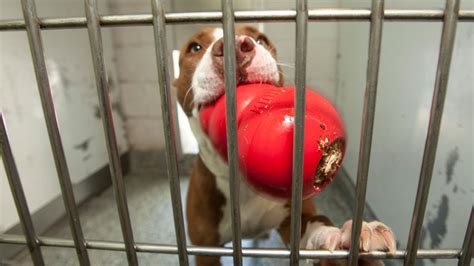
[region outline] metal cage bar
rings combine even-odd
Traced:
[[[89,265],[90,262],[83,234],[77,209],[69,171],[63,147],[50,85],[46,67],[40,29],[34,0],[22,0],[21,2],[24,19],[36,78],[43,111],[55,164],[66,212],[68,218],[72,236],[74,240],[79,261],[83,265]]]
[[[297,14],[296,18],[295,71],[295,110],[293,144],[293,153],[292,186],[291,209],[290,238],[290,251],[291,249],[290,265],[299,265],[300,251],[301,223],[302,199],[302,185],[303,171],[304,149],[304,138],[306,95],[306,66],[307,44],[307,33],[308,9],[307,0],[298,0],[296,3],[296,10]]]
[[[226,116],[226,129],[228,153],[229,181],[229,187],[231,202],[232,235],[233,253],[233,259],[234,265],[242,265],[241,221],[240,214],[240,181],[238,155],[237,136],[236,101],[236,73],[235,36],[234,21],[233,0],[222,0],[222,22],[224,37],[224,58],[225,84]]]
[[[151,4],[153,15],[153,23],[157,64],[159,85],[161,96],[161,108],[163,116],[163,123],[166,151],[167,170],[169,181],[173,212],[175,229],[179,258],[180,265],[188,265],[188,258],[186,250],[186,234],[184,226],[184,222],[182,206],[180,184],[177,153],[174,122],[172,104],[173,101],[170,87],[169,76],[166,35],[164,16],[164,9],[162,1],[158,0],[151,0]]]
[[[99,16],[95,0],[85,0],[86,17],[66,18],[37,18],[34,0],[21,0],[24,19],[0,20],[0,31],[26,30],[28,37],[44,114],[67,215],[69,219],[73,240],[39,237],[35,233],[9,144],[3,118],[0,112],[0,129],[3,158],[19,215],[25,231],[25,236],[0,234],[0,243],[28,245],[35,264],[42,265],[40,246],[75,248],[81,265],[90,265],[87,249],[126,251],[129,265],[138,265],[137,252],[174,254],[179,255],[181,265],[187,265],[187,255],[234,256],[234,265],[242,265],[242,256],[290,258],[291,265],[297,265],[299,259],[318,258],[349,259],[351,265],[357,265],[357,258],[372,259],[403,259],[406,265],[413,265],[416,258],[459,259],[459,265],[469,265],[472,253],[474,217],[472,208],[462,250],[418,250],[418,246],[431,179],[447,87],[450,64],[453,51],[457,21],[474,22],[474,10],[459,10],[459,0],[447,0],[445,10],[383,10],[383,0],[372,0],[372,10],[360,9],[307,9],[307,0],[298,0],[296,10],[247,11],[233,11],[232,0],[222,0],[222,12],[165,13],[160,0],[151,0],[153,14]],[[301,174],[303,162],[302,144],[304,139],[305,87],[307,22],[312,21],[362,21],[371,20],[366,91],[363,115],[354,221],[350,251],[320,251],[299,249],[301,221]],[[293,161],[293,170],[290,250],[241,248],[238,164],[237,156],[236,105],[235,55],[234,28],[234,22],[258,22],[275,22],[296,21],[296,58],[295,123]],[[396,21],[444,21],[432,104],[418,188],[406,252],[400,249],[394,253],[378,252],[359,253],[358,249],[367,181],[374,116],[383,20]],[[213,23],[222,22],[225,42],[225,68],[230,75],[226,75],[227,128],[233,243],[233,248],[187,246],[181,204],[176,146],[174,135],[172,107],[168,76],[166,51],[165,24],[202,23]],[[141,25],[154,25],[156,53],[161,94],[166,143],[166,151],[178,245],[138,244],[134,242],[123,180],[108,91],[108,85],[104,62],[100,27],[110,26],[136,26]],[[58,125],[44,58],[40,29],[84,28],[88,28],[101,113],[103,120],[114,190],[118,207],[124,242],[100,241],[86,241],[82,232]]]
[[[358,166],[356,188],[356,198],[352,223],[352,231],[350,249],[349,265],[357,266],[358,263],[359,247],[359,242],[362,224],[369,170],[375,112],[380,58],[383,26],[383,20],[384,0],[372,0],[372,6],[369,41],[368,52],[368,58],[366,78],[366,84],[362,119],[360,145],[359,150]]]
[[[308,19],[310,22],[319,21],[367,21],[371,19],[371,11],[366,9],[346,9],[336,8],[334,9],[314,9],[308,10]],[[235,22],[291,22],[296,20],[296,10],[262,10],[260,11],[235,11]],[[388,9],[384,11],[384,20],[393,21],[442,21],[444,17],[444,10],[410,10]],[[165,14],[165,20],[167,24],[202,23],[217,23],[222,21],[222,12],[187,12],[185,13],[169,13]],[[131,26],[151,25],[154,17],[150,14],[130,14],[128,15],[105,15],[99,17],[100,25],[104,27]],[[39,18],[39,24],[42,29],[87,28],[87,22],[85,17],[69,17],[67,18]],[[25,30],[25,20],[15,19],[10,20],[0,20],[0,31],[13,30]],[[459,13],[459,21],[474,22],[474,10],[461,10]]]
[[[466,232],[461,251],[461,256],[460,256],[458,265],[461,266],[468,266],[470,263],[472,258],[472,254],[474,242],[474,207],[472,207],[471,210],[469,221],[467,227]]]
[[[128,208],[125,188],[123,179],[118,146],[114,126],[111,103],[109,96],[109,85],[103,56],[102,39],[98,15],[97,4],[97,0],[85,0],[85,11],[87,19],[87,23],[93,64],[99,102],[99,107],[102,120],[109,158],[109,163],[110,173],[112,177],[113,188],[117,206],[122,233],[125,242],[127,258],[130,265],[137,265],[138,263],[129,212]]]
[[[26,240],[31,257],[35,265],[45,265],[41,251],[37,235],[35,231],[23,188],[12,152],[8,136],[7,128],[2,114],[0,111],[0,151],[10,188],[18,214]]]
[[[414,265],[416,258],[416,252],[418,248],[428,196],[436,154],[437,147],[444,104],[446,96],[449,73],[450,65],[453,52],[459,8],[459,0],[446,0],[445,16],[442,31],[440,48],[433,95],[428,128],[423,157],[416,199],[407,244],[407,255],[404,266]]]
[[[291,251],[287,249],[242,248],[242,253],[244,257],[260,257],[283,258],[289,258]],[[300,259],[346,259],[349,255],[349,251],[337,250],[332,252],[321,250],[300,250]],[[461,253],[460,250],[445,249],[441,250],[424,249],[417,251],[417,259],[458,259]],[[233,256],[233,248],[197,246],[188,246],[187,249],[188,254],[193,255],[222,256]],[[177,246],[156,244],[137,243],[136,248],[137,252],[144,253],[169,254],[178,254]],[[125,245],[123,242],[105,241],[92,241],[87,241],[87,245],[89,249],[99,250],[120,251],[125,251]],[[404,259],[406,252],[403,250],[397,250],[394,254],[383,252],[377,252],[361,253],[359,258],[368,259],[395,259],[400,260]],[[39,242],[40,246],[74,248],[74,242],[70,240],[46,237],[39,237]],[[25,236],[17,235],[0,235],[0,243],[20,245],[26,244]]]

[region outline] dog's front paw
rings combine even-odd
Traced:
[[[368,252],[371,251],[387,251],[393,254],[396,250],[396,242],[395,237],[392,231],[389,227],[382,223],[378,221],[374,221],[369,223],[363,221],[360,237],[359,244],[360,250]],[[346,249],[350,248],[352,229],[352,220],[348,220],[341,228],[341,248]]]
[[[332,251],[339,249],[341,241],[342,234],[340,229],[336,227],[332,226],[328,226],[322,225],[318,223],[314,223],[312,224],[308,224],[307,233],[308,231],[305,248],[313,250],[316,249],[322,249]]]

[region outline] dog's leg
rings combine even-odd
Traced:
[[[391,229],[386,225],[378,221],[373,221],[368,223],[363,220],[361,231],[359,243],[360,243],[360,250],[364,252],[375,251],[387,251],[393,254],[396,250],[396,241],[393,233]],[[352,220],[348,220],[341,228],[341,247],[344,249],[349,249],[352,231]],[[375,266],[384,265],[383,261],[379,260],[359,260],[359,265],[368,266]]]
[[[322,221],[313,220],[307,223],[306,230],[302,239],[302,248],[306,243],[306,249],[324,249],[332,251],[336,249],[344,249],[348,250],[350,247],[350,242],[352,231],[352,221],[350,220],[345,223],[340,229],[331,225],[322,223]],[[381,222],[376,221],[368,223],[363,222],[360,238],[360,249],[362,252],[377,251],[385,251],[394,252],[396,248],[394,235],[390,228]],[[364,260],[360,259],[357,265],[364,266],[379,266],[384,265],[383,260]],[[346,265],[346,261],[343,260],[338,262],[329,262],[331,261],[322,262],[321,265]]]
[[[221,246],[220,242],[218,230],[219,223],[223,216],[222,207],[225,203],[225,199],[221,192],[217,189],[216,180],[212,173],[208,170],[199,157],[194,165],[190,180],[187,198],[187,204],[186,212],[188,231],[192,244],[203,246]],[[196,266],[209,266],[220,265],[220,257],[212,256],[196,256]]]
[[[317,215],[312,198],[302,201],[301,228],[302,236],[300,246],[306,249],[326,249],[333,250],[338,249],[341,237],[340,229],[334,227],[331,221],[326,217],[321,215]],[[278,230],[283,241],[288,245],[290,242],[290,237],[291,231],[290,227],[291,223],[291,218],[289,215],[281,224]],[[339,260],[320,260],[319,264],[315,265],[328,266],[344,265]]]
[[[310,249],[320,249],[333,251],[339,249],[349,249],[352,226],[352,221],[347,221],[340,229],[334,226],[330,220],[324,216],[317,215],[312,200],[308,199],[303,201],[301,218],[302,228],[301,248]],[[385,251],[394,252],[396,248],[394,234],[387,225],[377,221],[368,223],[363,222],[360,240],[360,247],[361,251]],[[279,231],[285,243],[289,244],[290,238],[290,217],[287,217],[280,227]],[[346,265],[347,260],[321,260],[319,265],[323,266]],[[384,265],[382,260],[359,260],[359,265],[368,266],[375,266]]]

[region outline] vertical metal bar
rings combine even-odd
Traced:
[[[291,252],[290,261],[290,265],[299,265],[301,228],[302,194],[302,183],[304,156],[304,139],[306,96],[305,88],[306,86],[306,67],[307,45],[307,37],[308,9],[307,0],[298,0],[296,3],[296,30],[295,75],[295,112],[293,150],[292,188],[291,213],[291,223],[290,248]]]
[[[465,236],[461,252],[461,255],[459,259],[458,266],[469,266],[472,258],[472,254],[474,242],[474,207],[472,207],[471,210],[469,221],[467,227]]]
[[[180,265],[188,265],[188,258],[186,248],[186,236],[185,232],[181,198],[180,184],[176,143],[172,101],[172,93],[170,89],[167,48],[165,22],[165,11],[161,0],[151,0],[153,19],[154,36],[155,40],[156,56],[160,90],[161,94],[161,105],[163,117],[163,124],[166,147],[166,156],[168,175],[170,186],[175,228]]]
[[[356,189],[356,199],[353,216],[352,230],[349,260],[349,265],[358,266],[359,247],[359,243],[365,202],[370,160],[374,121],[376,102],[379,68],[382,36],[384,7],[384,0],[372,0],[371,17],[370,31],[368,53],[368,58],[366,78],[366,83],[361,131]]]
[[[85,0],[85,9],[93,63],[100,108],[106,140],[109,157],[109,167],[112,178],[115,197],[118,210],[122,233],[124,239],[128,261],[130,265],[137,265],[138,263],[129,212],[127,203],[126,192],[123,179],[119,153],[113,119],[111,103],[109,96],[109,85],[103,56],[102,39],[97,4],[97,0]]]
[[[18,171],[11,149],[6,126],[3,117],[3,115],[0,111],[0,154],[3,160],[4,165],[7,177],[18,214],[31,256],[32,259],[35,265],[45,265],[36,233],[33,224],[26,199],[20,179]]]
[[[233,259],[234,265],[242,265],[241,225],[240,214],[240,179],[238,167],[237,125],[236,114],[236,74],[235,37],[234,19],[233,0],[221,0],[223,17],[222,20],[224,36],[224,49],[225,77],[226,117],[226,127],[228,154],[229,176],[229,181],[231,201],[231,210],[233,245]]]
[[[59,180],[67,217],[68,217],[72,235],[75,245],[79,261],[81,265],[90,265],[90,262],[85,242],[75,201],[70,175],[63,147],[57,119],[45,62],[39,22],[36,11],[34,0],[21,0],[22,8],[31,54],[44,115],[57,172]]]
[[[444,104],[446,96],[449,73],[450,65],[453,52],[459,8],[459,0],[447,0],[446,4],[439,56],[436,75],[428,128],[418,187],[412,220],[407,245],[407,255],[405,259],[404,265],[414,265],[418,248],[428,196],[435,159]]]

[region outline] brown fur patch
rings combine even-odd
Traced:
[[[301,228],[301,235],[305,235],[304,234],[306,230],[306,225],[308,221],[312,221],[314,219],[318,219],[314,217],[318,217],[316,214],[316,209],[312,200],[313,199],[305,199],[307,200],[303,200],[302,205]],[[291,225],[291,217],[289,214],[283,221],[280,225],[278,231],[282,239],[285,244],[289,244],[290,243]],[[290,208],[291,204],[289,202],[285,207]]]
[[[207,168],[199,157],[196,160],[196,161],[191,175],[187,197],[187,203],[186,214],[188,222],[188,229],[189,235],[193,244],[211,246],[215,246],[220,244],[220,241],[218,233],[218,227],[219,223],[222,219],[223,215],[222,207],[224,206],[226,201],[224,195],[218,190],[215,177]]]
[[[179,60],[180,72],[179,77],[173,81],[173,84],[177,90],[177,94],[178,100],[186,114],[190,117],[193,108],[192,104],[193,94],[191,86],[192,77],[198,64],[206,51],[213,42],[213,34],[214,28],[206,27],[208,28],[204,28],[189,39],[188,42],[183,45],[180,50],[180,56]],[[200,44],[202,48],[199,52],[193,53],[188,50],[190,45],[194,43]]]

